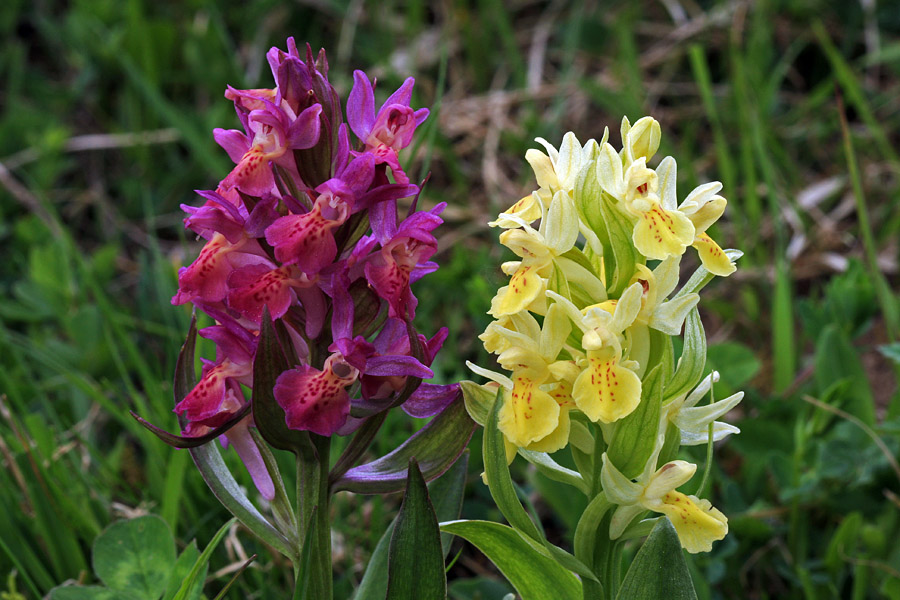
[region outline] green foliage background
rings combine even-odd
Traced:
[[[688,558],[701,598],[900,598],[900,471],[896,467],[900,430],[897,278],[900,168],[900,5],[809,0],[619,2],[345,2],[82,0],[7,0],[0,5],[0,470],[0,574],[10,573],[8,598],[38,598],[69,578],[91,584],[90,545],[104,526],[125,515],[160,514],[176,534],[180,551],[195,537],[203,548],[226,518],[183,452],[173,451],[134,423],[128,409],[173,429],[171,372],[190,317],[185,307],[170,307],[177,267],[193,259],[200,247],[182,231],[179,203],[197,203],[191,189],[213,187],[231,165],[212,140],[211,128],[239,126],[223,88],[272,86],[264,52],[290,35],[329,52],[332,82],[346,95],[354,67],[377,77],[383,95],[410,73],[417,78],[416,103],[434,111],[408,156],[414,174],[432,173],[422,202],[448,201],[437,272],[418,286],[420,330],[448,326],[452,332],[435,371],[443,382],[467,377],[464,359],[488,364],[477,340],[505,257],[485,221],[532,189],[531,175],[522,157],[536,135],[556,143],[567,129],[597,139],[608,124],[616,141],[620,116],[655,115],[663,125],[663,153],[679,159],[682,195],[699,182],[720,178],[730,206],[715,238],[747,252],[736,275],[709,286],[702,315],[711,340],[709,365],[723,373],[715,395],[748,390],[737,421],[744,432],[718,450],[712,499],[730,518],[731,534],[708,555]],[[339,496],[334,507],[336,597],[348,597],[400,499]],[[224,570],[258,552],[227,597],[280,598],[290,590],[289,565],[237,529],[213,556],[207,593],[213,595],[231,578]],[[463,547],[450,573],[452,599],[498,598],[508,589],[477,551]],[[518,465],[517,480],[535,499],[551,539],[577,508],[563,489]],[[480,442],[475,439],[463,516],[498,519],[480,479]],[[421,424],[393,414],[372,452],[385,453]],[[848,127],[842,131],[838,98],[842,99]]]

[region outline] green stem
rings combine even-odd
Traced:
[[[320,581],[321,598],[329,600],[333,597],[332,584],[333,577],[332,570],[331,536],[330,519],[330,495],[329,474],[331,438],[315,436],[316,447],[319,451],[319,469],[317,481],[317,490],[318,494],[316,518],[317,522],[316,533],[316,546],[318,550],[316,557],[317,571]]]
[[[332,578],[330,512],[330,492],[329,477],[331,438],[311,435],[316,451],[315,455],[301,455],[297,457],[297,517],[300,541],[306,539],[308,527],[314,524],[311,518],[315,508],[315,531],[311,541],[313,553],[310,565],[310,584],[312,591],[312,597],[331,600],[332,596]],[[295,579],[299,574],[295,564]]]

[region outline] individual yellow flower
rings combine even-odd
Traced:
[[[623,363],[622,339],[624,330],[632,324],[641,308],[642,285],[635,283],[625,290],[620,299],[590,306],[581,311],[567,299],[551,291],[546,294],[565,308],[569,316],[583,332],[582,345],[586,356],[578,362],[582,370],[574,382],[572,396],[577,407],[594,422],[611,423],[630,414],[639,405],[641,394],[641,382],[639,377]]]
[[[608,500],[618,505],[610,523],[610,539],[618,539],[633,519],[646,510],[652,511],[666,515],[675,527],[682,545],[689,552],[694,553],[711,551],[713,542],[724,538],[728,531],[727,518],[708,501],[676,491],[678,487],[687,482],[696,472],[696,466],[681,460],[675,460],[664,465],[654,472],[657,457],[657,453],[652,456],[642,474],[633,482],[618,470],[604,452],[602,459],[601,481]],[[657,452],[661,444],[657,444]]]
[[[520,262],[507,263],[503,266],[504,272],[512,271],[509,284],[501,288],[493,299],[490,314],[496,317],[512,314],[531,308],[534,301],[543,301],[543,293],[546,289],[546,280],[557,266],[562,269],[567,279],[576,282],[592,294],[598,294],[605,299],[606,293],[603,283],[582,267],[561,256],[574,247],[579,233],[579,220],[573,199],[563,191],[556,191],[546,215],[541,221],[539,231],[524,223],[520,229],[508,229],[501,234],[500,241],[521,258]]]
[[[719,245],[706,234],[706,230],[722,216],[727,204],[725,198],[717,194],[722,188],[721,182],[710,182],[695,188],[678,207],[678,213],[689,219],[694,228],[694,238],[691,244],[697,250],[702,263],[707,270],[718,276],[728,276],[736,270],[736,266],[728,257]],[[665,157],[656,170],[659,181],[659,192],[664,206],[675,206],[677,202],[676,185],[677,165],[673,157]]]
[[[495,347],[506,347],[497,359],[502,368],[512,372],[510,377],[467,363],[473,371],[498,383],[504,388],[503,403],[500,409],[498,427],[508,442],[514,446],[542,452],[553,452],[567,445],[570,425],[568,411],[575,406],[571,396],[572,381],[577,374],[577,368],[571,360],[557,360],[571,330],[571,324],[562,307],[551,305],[541,327],[529,313],[522,313],[511,318],[510,322],[516,325],[516,331],[497,324],[492,328],[492,336],[505,338],[505,342]]]
[[[624,167],[620,156],[609,143],[602,145],[597,162],[597,178],[602,189],[611,196],[619,201],[622,208],[627,214],[636,219],[632,237],[635,247],[641,254],[650,259],[663,260],[671,256],[680,256],[695,237],[694,225],[687,216],[677,211],[676,205],[658,195],[659,180],[656,172],[646,166],[646,157],[641,156]]]

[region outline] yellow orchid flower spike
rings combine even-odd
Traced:
[[[594,422],[612,423],[630,414],[639,404],[641,396],[641,381],[635,372],[623,364],[622,339],[624,330],[633,323],[641,308],[642,287],[638,282],[628,287],[620,299],[588,307],[581,311],[565,298],[551,291],[546,294],[565,308],[569,316],[583,332],[582,341],[585,357],[580,361],[581,371],[574,383],[572,397],[577,407]],[[614,309],[610,313],[607,308]]]
[[[632,520],[644,511],[649,510],[666,515],[674,526],[683,547],[690,553],[706,552],[711,550],[713,542],[724,538],[728,531],[727,518],[708,501],[675,490],[686,482],[696,473],[696,466],[681,460],[672,461],[654,471],[661,442],[657,443],[657,450],[648,462],[642,474],[634,481],[630,480],[613,465],[605,452],[602,457],[601,481],[608,500],[619,505],[613,515],[610,526],[610,539],[618,539]]]

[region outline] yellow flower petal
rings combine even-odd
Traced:
[[[566,447],[569,439],[570,425],[569,411],[563,408],[560,412],[557,427],[549,434],[543,438],[528,445],[526,449],[531,451],[551,453],[556,452]]]
[[[560,408],[556,401],[548,394],[540,389],[534,381],[523,377],[513,377],[514,384],[512,391],[506,396],[504,404],[500,409],[498,427],[508,440],[519,447],[526,447],[531,443],[545,437],[554,431],[559,423]]]
[[[611,423],[630,414],[640,402],[641,382],[637,375],[629,369],[619,366],[617,357],[608,357],[596,356],[594,352],[588,352],[588,365],[575,381],[572,395],[578,408],[594,422],[599,421]]]
[[[709,271],[715,275],[725,277],[735,272],[736,268],[735,264],[730,260],[718,244],[705,233],[701,233],[694,241],[692,245],[698,250],[699,256],[704,267]]]
[[[495,317],[517,313],[525,309],[540,295],[544,288],[543,280],[537,273],[537,269],[540,265],[522,262],[512,277],[508,286],[500,289],[492,302],[492,306],[489,313]]]
[[[669,517],[677,532],[683,547],[690,553],[707,552],[711,550],[713,542],[724,538],[728,531],[727,518],[721,512],[714,508],[708,500],[701,500],[693,496],[688,496],[678,491],[670,491],[662,497],[661,502],[650,507],[654,511],[662,513]]]
[[[518,219],[527,223],[531,223],[542,217],[542,212],[540,204],[531,194],[522,198],[512,206],[498,216],[498,219],[489,223],[490,226],[498,226],[506,228],[518,227],[521,225],[513,219]]]
[[[657,204],[650,209],[641,213],[633,233],[633,239],[635,246],[640,253],[650,259],[663,260],[670,256],[683,254],[685,248],[693,242],[695,232],[693,224],[685,215],[677,211],[667,211]]]

